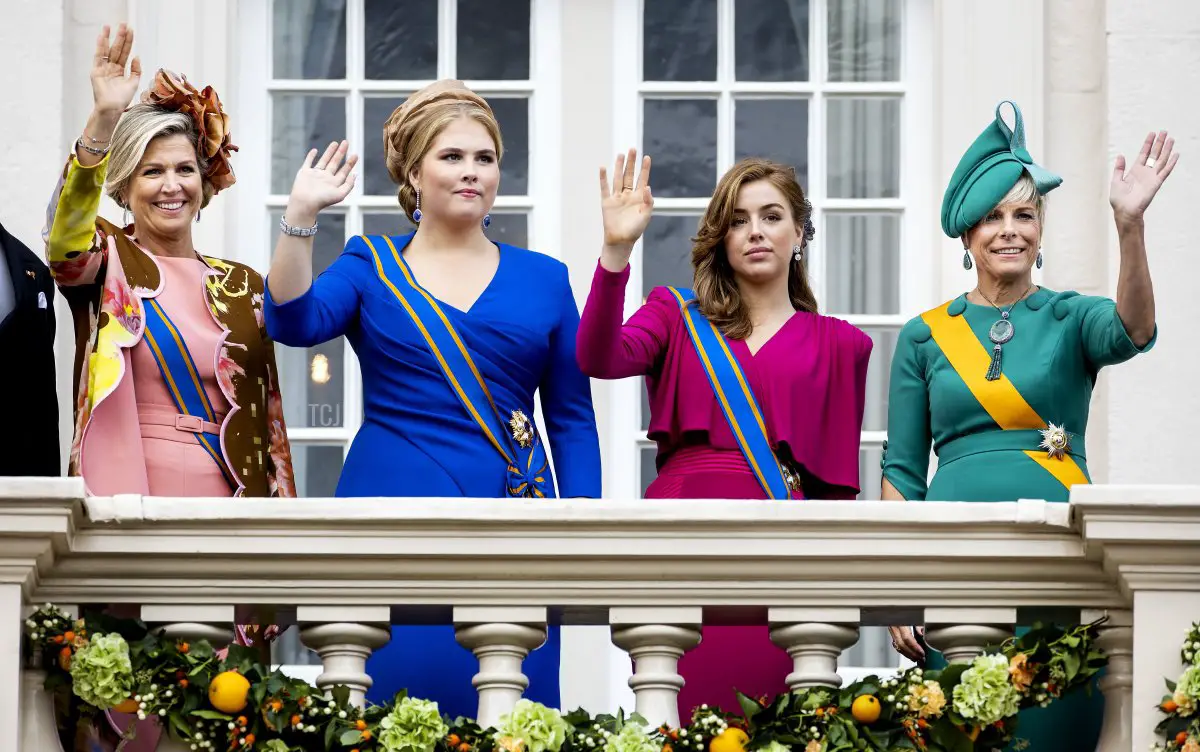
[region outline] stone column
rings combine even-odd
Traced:
[[[697,607],[611,608],[609,617],[613,642],[629,653],[634,663],[634,672],[628,683],[635,696],[635,710],[653,727],[666,724],[672,727],[679,727],[678,696],[685,682],[678,670],[678,662],[685,652],[699,644],[701,637],[702,608]]]

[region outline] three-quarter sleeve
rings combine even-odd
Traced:
[[[1080,320],[1082,345],[1087,359],[1094,369],[1121,363],[1150,350],[1155,344],[1157,337],[1157,325],[1150,341],[1140,348],[1133,342],[1118,314],[1115,301],[1108,298],[1092,296],[1078,296],[1060,303],[1075,307]]]
[[[47,208],[46,224],[43,230],[47,261],[57,284],[64,286],[86,285],[102,280],[108,245],[96,225],[108,164],[108,154],[96,165],[83,167],[72,153],[59,179]]]
[[[913,319],[901,330],[892,362],[889,389],[887,432],[888,436],[883,462],[883,475],[907,501],[922,500],[926,497],[930,448],[932,437],[929,408],[929,389],[919,347],[920,343],[929,339],[929,327],[919,319]]]
[[[600,497],[602,481],[599,442],[589,380],[580,369],[576,361],[576,342],[580,319],[569,281],[567,267],[560,265],[553,287],[559,300],[557,324],[551,336],[549,359],[539,387],[542,410],[553,458],[560,497]]]
[[[264,309],[267,333],[274,340],[284,345],[296,347],[310,347],[343,335],[357,318],[361,303],[362,280],[373,273],[365,245],[361,237],[355,236],[348,241],[343,252],[333,264],[315,279],[309,289],[301,296],[283,303],[276,303],[270,293],[269,276],[267,281]]]
[[[625,290],[630,274],[629,267],[620,272],[611,272],[597,264],[591,288],[581,319],[576,349],[577,362],[584,373],[594,378],[615,379],[648,374],[657,366],[668,345],[671,313],[679,309],[665,288],[656,288],[641,308],[622,326]]]

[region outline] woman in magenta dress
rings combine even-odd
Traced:
[[[657,443],[658,478],[647,488],[647,498],[853,499],[859,491],[859,449],[867,367],[873,342],[864,332],[841,320],[818,314],[816,300],[807,283],[805,247],[811,235],[811,209],[791,167],[752,157],[735,164],[720,180],[702,220],[692,250],[695,290],[657,287],[627,322],[621,323],[631,250],[648,224],[654,207],[649,184],[650,157],[643,158],[640,175],[635,175],[635,153],[617,157],[614,177],[621,183],[610,190],[605,170],[600,170],[605,241],[578,332],[577,357],[582,370],[591,377],[609,379],[645,375],[650,405],[649,437]],[[686,684],[680,695],[680,717],[686,721],[695,705],[708,704],[738,710],[734,688],[753,696],[784,692],[792,660],[769,640],[767,627],[705,627],[701,645],[684,656],[679,665]]]

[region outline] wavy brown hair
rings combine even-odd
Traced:
[[[469,118],[481,123],[491,136],[495,144],[498,162],[503,157],[503,144],[498,123],[489,104],[459,81],[447,79],[438,81],[414,93],[390,115],[383,128],[383,138],[386,168],[393,182],[398,186],[397,197],[408,218],[415,223],[413,213],[416,207],[416,192],[410,177],[416,170],[438,136],[453,121],[460,118]]]
[[[727,256],[725,240],[733,219],[739,190],[746,184],[763,180],[769,181],[785,196],[788,211],[805,249],[812,236],[811,221],[812,208],[796,178],[794,168],[762,158],[746,158],[731,167],[719,180],[699,227],[697,236],[693,238],[692,261],[696,299],[704,315],[730,339],[746,339],[752,331],[752,324]],[[788,291],[792,306],[796,311],[817,312],[817,302],[808,282],[804,252],[800,261],[792,260],[789,265]]]

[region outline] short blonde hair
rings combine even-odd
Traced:
[[[208,165],[198,148],[198,137],[193,120],[188,115],[152,104],[138,103],[124,113],[112,135],[105,191],[120,207],[128,208],[124,197],[149,145],[156,138],[174,135],[186,135],[193,146],[201,175],[206,172]],[[214,187],[206,175],[203,179],[203,195],[201,208],[206,207],[214,194]]]
[[[998,203],[997,207],[1010,204],[1032,203],[1035,207],[1039,225],[1044,225],[1046,197],[1038,191],[1036,184],[1029,174],[1023,172],[1017,182]]]
[[[503,156],[503,145],[499,125],[491,108],[484,99],[457,81],[443,80],[430,85],[412,95],[390,115],[383,128],[386,167],[393,182],[398,185],[397,199],[411,221],[416,207],[416,191],[411,182],[411,177],[442,131],[452,122],[460,118],[469,118],[481,123],[494,141],[498,162]]]

